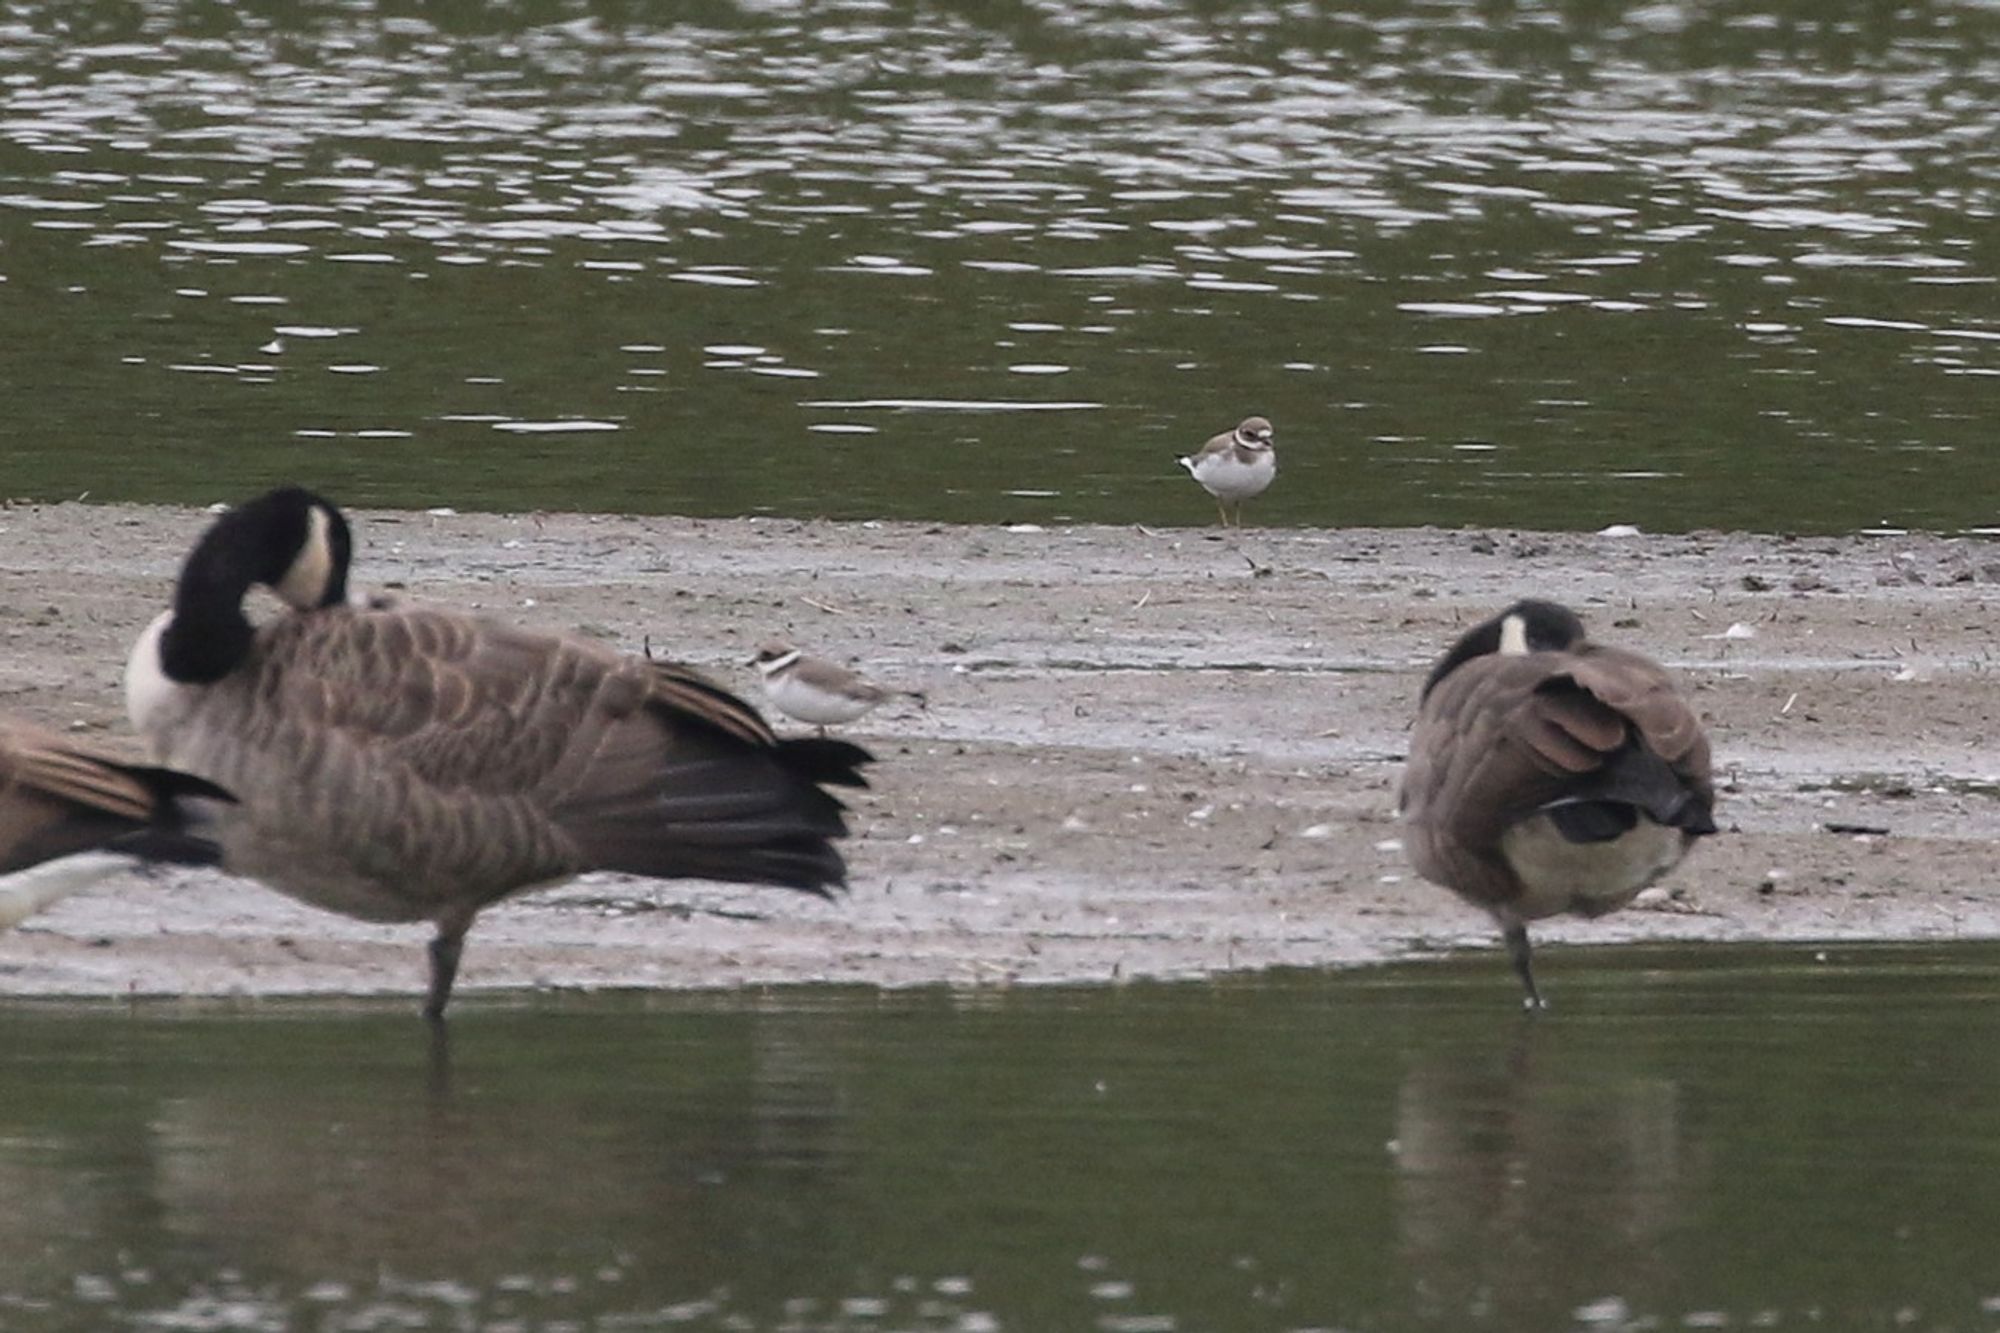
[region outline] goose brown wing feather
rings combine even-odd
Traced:
[[[654,696],[657,704],[685,713],[754,746],[769,746],[777,744],[777,738],[763,717],[750,705],[691,668],[663,660],[649,662],[654,674]]]
[[[1705,732],[1693,708],[1663,667],[1641,655],[1591,644],[1588,650],[1577,654],[1569,673],[1578,685],[1627,720],[1647,746],[1686,776],[1707,778],[1710,760]]]
[[[149,790],[112,761],[72,749],[57,734],[9,725],[6,736],[0,738],[0,787],[89,808],[120,818],[144,819],[154,804]]]
[[[0,873],[9,873],[58,857],[132,837],[148,829],[164,831],[179,826],[174,797],[188,795],[228,801],[223,790],[182,774],[125,763],[77,745],[56,732],[13,719],[0,720]]]
[[[643,874],[770,882],[816,891],[845,882],[845,864],[828,841],[848,832],[843,804],[819,788],[821,781],[863,786],[854,769],[868,760],[865,750],[835,742],[816,748],[778,740],[755,709],[688,667],[653,660],[643,712],[597,736],[587,764],[588,779],[569,792],[552,809],[556,822],[589,863]]]
[[[1623,744],[1628,732],[1626,718],[1586,691],[1576,687],[1567,675],[1550,675],[1521,695],[1508,716],[1511,732],[1524,742],[1531,753],[1553,768],[1567,774],[1589,773],[1601,765],[1605,756]]]
[[[143,786],[114,767],[76,755],[57,734],[27,725],[8,722],[0,733],[0,873],[10,873],[102,842],[145,822],[153,801]]]
[[[601,763],[609,738],[628,725],[650,732],[645,716],[653,709],[718,730],[747,745],[772,744],[775,739],[754,710],[689,668],[631,658],[587,640],[536,633],[462,614],[433,609],[341,610],[286,618],[267,628],[263,656],[283,672],[265,671],[276,715],[295,714],[302,725],[346,734],[427,783],[452,789],[530,791],[558,800]]]
[[[1561,672],[1552,653],[1524,657],[1487,656],[1467,662],[1441,681],[1425,700],[1413,732],[1403,791],[1404,810],[1418,841],[1411,848],[1421,864],[1425,845],[1437,856],[1443,843],[1454,842],[1474,855],[1497,857],[1498,841],[1507,828],[1559,792],[1564,784],[1594,766],[1599,752],[1576,733],[1598,736],[1591,713],[1538,693],[1537,688]]]
[[[599,729],[638,712],[647,697],[642,671],[611,650],[584,640],[553,638],[438,609],[339,609],[279,619],[262,631],[252,668],[235,679],[255,682],[259,708],[237,708],[238,728],[262,749],[278,746],[280,730],[302,745],[304,736],[333,737],[357,752],[357,759],[443,791],[517,793],[564,788],[586,759]]]
[[[419,917],[452,903],[483,902],[588,868],[776,882],[814,889],[840,881],[845,868],[826,840],[846,830],[840,805],[791,762],[755,710],[689,668],[630,657],[586,639],[539,634],[436,608],[340,608],[280,618],[262,630],[250,668],[210,689],[232,739],[203,749],[196,727],[188,763],[239,789],[255,792],[255,836],[238,839],[235,854],[247,872],[356,915]],[[331,847],[346,866],[320,875]],[[231,689],[255,692],[254,706],[225,697]]]
[[[1508,829],[1604,766],[1635,734],[1707,801],[1712,800],[1708,746],[1698,718],[1662,667],[1637,654],[1585,644],[1581,651],[1487,656],[1468,661],[1438,683],[1419,710],[1402,795],[1410,852],[1419,872],[1489,906],[1506,901],[1517,891],[1500,851],[1500,839]]]

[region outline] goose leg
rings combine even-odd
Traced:
[[[423,1012],[425,1018],[434,1025],[442,1027],[446,1007],[450,997],[463,948],[465,928],[440,925],[438,933],[429,944],[430,970],[430,986]]]
[[[1525,925],[1518,922],[1503,925],[1503,935],[1513,966],[1525,989],[1524,1008],[1533,1013],[1547,1009],[1546,1001],[1540,995],[1532,974],[1529,941]]]

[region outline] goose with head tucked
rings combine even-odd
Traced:
[[[1697,838],[1716,832],[1709,742],[1693,708],[1664,667],[1635,652],[1591,642],[1576,614],[1552,601],[1523,600],[1465,633],[1432,668],[1422,693],[1399,802],[1408,852],[1418,873],[1491,913],[1499,924],[1530,1009],[1546,1007],[1532,974],[1527,922],[1562,914],[1594,917],[1618,909],[1677,865]]]
[[[15,718],[0,716],[0,928],[11,928],[56,901],[124,869],[154,863],[215,864],[220,850],[202,833],[212,811],[233,799],[216,785],[183,773],[125,762],[59,733]]]
[[[847,833],[844,807],[827,786],[863,787],[867,752],[844,742],[815,738],[779,740],[755,709],[689,667],[627,655],[581,636],[531,631],[467,613],[406,603],[349,604],[350,525],[335,505],[308,490],[286,486],[222,515],[201,538],[184,564],[172,606],[142,634],[127,664],[126,690],[132,721],[159,761],[223,785],[240,797],[214,829],[227,871],[257,879],[304,902],[365,920],[433,923],[426,1017],[440,1022],[452,991],[465,935],[480,910],[505,897],[595,870],[776,885],[825,896],[845,883],[846,865],[833,843]],[[244,612],[245,596],[258,584],[273,590],[288,610],[254,627]]]

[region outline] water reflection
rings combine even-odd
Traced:
[[[671,16],[614,0],[427,6],[292,0],[207,8],[104,0],[14,5],[0,21],[0,234],[8,389],[28,430],[9,455],[8,493],[188,500],[297,474],[362,503],[1201,522],[1165,461],[1254,409],[1294,440],[1271,522],[1812,527],[1985,523],[1979,429],[2000,356],[1993,306],[1991,142],[2000,135],[2000,14],[1974,1],[1836,12],[1806,0],[1723,6],[1385,0],[1357,9],[1257,2],[949,4],[918,0],[680,5]]]
[[[1827,1327],[1987,1325],[2000,1288],[1989,1245],[2000,1218],[2000,1144],[1989,1111],[1999,1087],[2000,955],[1976,948],[1595,950],[1566,959],[1565,1010],[1528,1023],[1495,996],[1496,958],[1358,973],[1074,990],[880,993],[844,990],[469,1003],[448,1088],[432,1085],[420,1027],[396,1006],[11,1006],[0,1062],[0,1318],[8,1328],[455,1328],[1134,1329]]]
[[[1621,1305],[1654,1308],[1672,1299],[1676,1276],[1669,1241],[1692,1221],[1690,1204],[1713,1188],[1701,1125],[1684,1124],[1688,1110],[1681,1087],[1654,1068],[1579,1068],[1564,1056],[1562,1031],[1525,1016],[1501,1052],[1426,1060],[1413,1066],[1398,1091],[1396,1118],[1397,1209],[1403,1257],[1414,1275],[1413,1302],[1420,1313],[1443,1322],[1470,1314],[1503,1327],[1560,1327],[1580,1307],[1611,1294]]]
[[[100,1055],[78,1061],[48,1049],[21,1062],[59,1075],[27,1085],[29,1104],[0,1120],[0,1172],[11,1192],[0,1303],[33,1312],[51,1297],[175,1327],[285,1327],[314,1310],[397,1323],[459,1309],[489,1319],[711,1299],[743,1275],[733,1259],[752,1238],[770,1271],[802,1286],[819,1242],[840,1224],[836,1185],[848,1152],[832,1069],[807,1045],[751,1012],[702,1021],[698,1058],[686,1044],[691,1021],[584,1020],[597,1029],[580,1047],[565,1015],[518,1015],[504,1022],[505,1062],[496,1060],[491,1026],[468,1023],[450,1079],[433,1078],[420,1033],[387,1018],[293,1016],[259,1023],[182,1013],[144,1021],[99,1010],[28,1021],[36,1036],[66,1044],[87,1033]],[[605,1052],[623,1046],[616,1071],[577,1051]]]

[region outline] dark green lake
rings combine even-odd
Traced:
[[[1377,0],[1350,6],[1211,0],[765,0],[648,6],[627,1],[17,0],[0,13],[0,496],[208,502],[296,478],[354,505],[1201,524],[1213,509],[1171,459],[1254,410],[1278,422],[1281,480],[1251,513],[1264,523],[1843,530],[1885,523],[1955,530],[1993,526],[2000,357],[2000,9],[1981,0],[1895,5]]]
[[[1994,1329],[2000,1308],[2000,947],[1548,950],[1559,1010],[1525,1018],[1497,955],[1358,972],[1240,977],[1199,984],[970,992],[827,989],[514,1002],[466,997],[443,1070],[405,1004],[9,1004],[0,1069],[0,1326],[9,1329],[441,1329],[1140,1330],[1832,1328]]]

